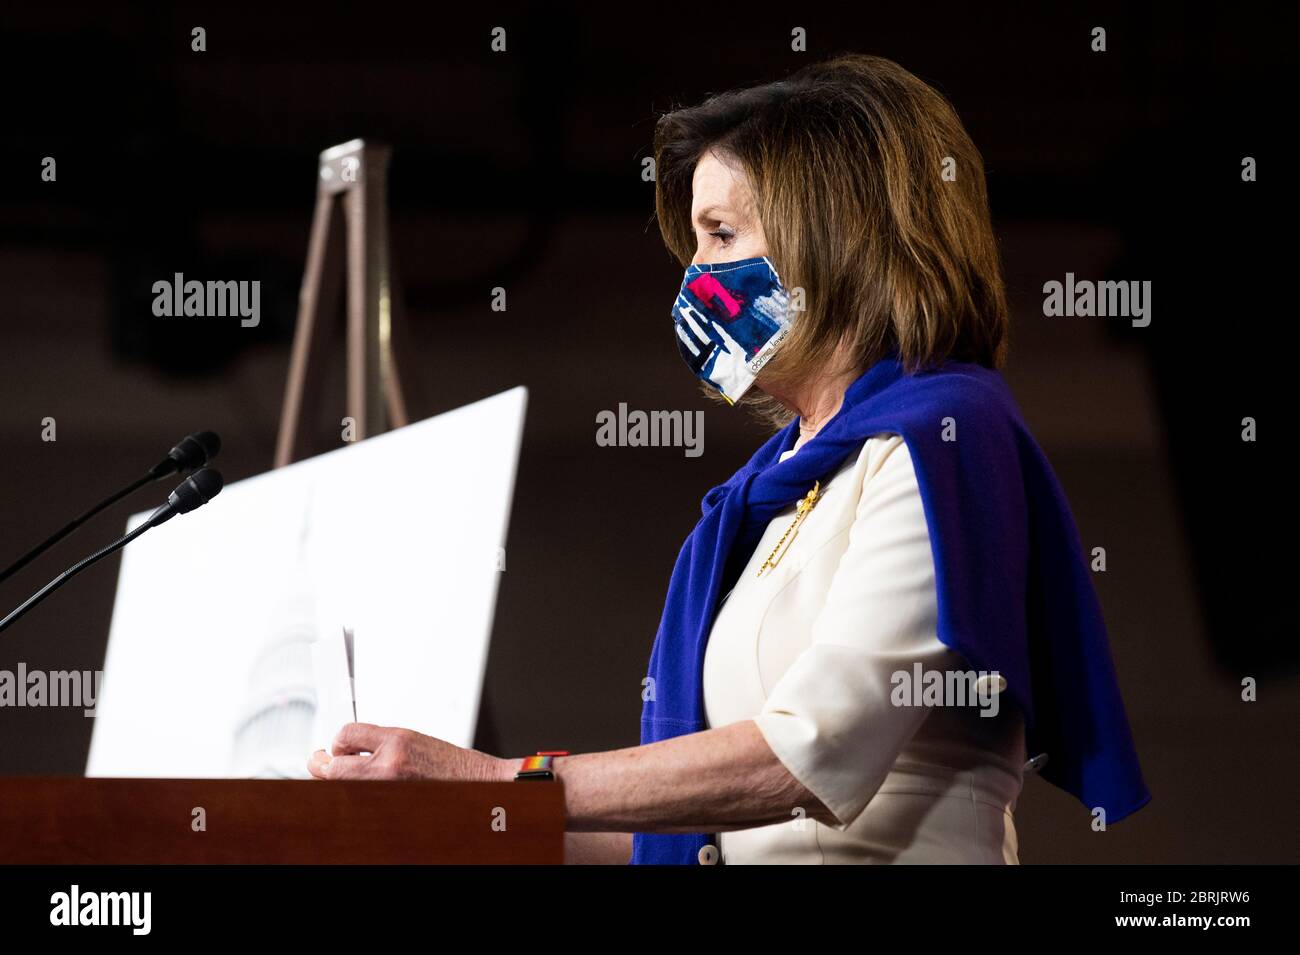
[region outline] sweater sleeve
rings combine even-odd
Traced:
[[[865,810],[899,754],[930,712],[924,707],[891,704],[895,673],[912,674],[917,663],[926,671],[947,671],[961,666],[961,657],[937,640],[937,603],[933,557],[918,484],[906,445],[900,437],[873,438],[882,460],[870,462],[845,551],[835,571],[825,603],[814,624],[811,643],[773,687],[755,722],[771,748],[787,769],[833,813],[842,832]]]

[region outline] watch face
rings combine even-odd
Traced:
[[[515,781],[532,780],[554,780],[554,774],[552,770],[548,769],[539,769],[518,772],[515,777]]]

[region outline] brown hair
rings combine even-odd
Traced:
[[[656,214],[664,242],[684,267],[695,256],[696,238],[691,219],[692,179],[696,162],[707,150],[739,163],[748,177],[771,257],[787,289],[803,288],[806,309],[795,317],[789,336],[764,371],[775,380],[796,381],[822,370],[863,371],[895,346],[908,370],[932,367],[953,359],[999,368],[1005,358],[1008,316],[997,248],[990,221],[982,158],[949,103],[935,90],[891,60],[848,53],[803,68],[784,80],[712,96],[701,104],[662,115],[655,130]],[[830,369],[841,345],[851,368]],[[790,418],[760,399],[777,421]]]

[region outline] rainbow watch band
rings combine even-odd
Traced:
[[[536,755],[525,757],[514,777],[516,781],[532,779],[551,780],[555,778],[553,763],[555,757],[569,755],[568,751],[539,751]]]

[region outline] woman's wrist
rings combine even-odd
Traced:
[[[491,773],[487,781],[506,782],[513,781],[523,762],[522,758],[502,758],[496,757],[491,767]]]

